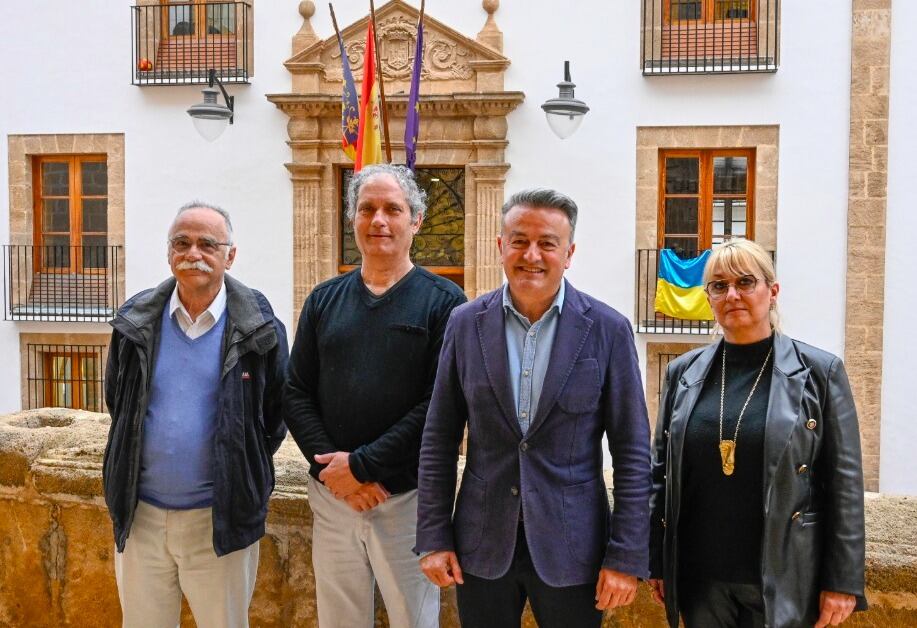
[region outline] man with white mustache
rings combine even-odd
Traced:
[[[181,599],[184,594],[199,627],[246,627],[258,567],[259,539],[263,536],[268,500],[274,485],[273,456],[286,434],[280,403],[288,353],[286,330],[263,295],[226,275],[236,256],[229,213],[213,205],[195,201],[180,208],[169,230],[167,256],[174,277],[129,299],[115,316],[105,380],[106,401],[112,421],[103,467],[105,498],[113,524],[116,549],[115,570],[125,627],[174,628],[179,622]]]
[[[447,326],[421,446],[418,488],[417,551],[422,552],[421,567],[431,581],[441,587],[457,584],[458,611],[463,628],[506,628],[518,626],[527,599],[541,628],[599,627],[605,610],[632,603],[639,579],[648,575],[650,466],[648,421],[632,330],[626,318],[602,302],[576,289],[563,278],[576,248],[573,239],[578,210],[572,199],[554,190],[537,188],[515,193],[502,207],[502,230],[497,240],[507,284],[455,310]],[[614,468],[614,512],[610,511],[602,471],[602,434],[607,435]],[[467,435],[466,462],[457,502],[455,498],[457,456],[463,435]]]

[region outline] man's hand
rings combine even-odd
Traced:
[[[627,605],[634,601],[638,582],[636,577],[610,569],[602,568],[600,572],[596,588],[596,608],[601,611]]]
[[[820,614],[814,628],[823,628],[827,626],[835,626],[839,625],[847,619],[854,610],[856,602],[855,597],[852,595],[828,591],[821,591],[819,604]]]
[[[662,579],[649,579],[647,582],[651,588],[653,601],[657,604],[664,607],[664,600],[665,594],[664,583]]]
[[[460,584],[464,584],[462,572],[455,552],[449,551],[437,551],[420,559],[420,567],[429,580],[440,587],[447,587],[455,583]]]
[[[356,492],[362,485],[353,475],[349,466],[349,452],[338,451],[330,453],[315,455],[316,463],[328,465],[319,473],[319,478],[335,497],[341,499]]]
[[[372,509],[387,500],[390,494],[381,484],[374,482],[362,484],[358,490],[342,499],[354,510],[358,512],[362,512]]]

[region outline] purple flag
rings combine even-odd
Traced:
[[[423,21],[421,16],[418,24],[410,93],[407,110],[404,140],[407,166],[413,171],[415,169],[417,140],[419,133],[419,91],[424,49],[423,38]]]

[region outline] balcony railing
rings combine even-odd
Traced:
[[[655,311],[655,303],[658,272],[659,249],[638,249],[637,253],[636,274],[635,325],[636,333],[705,335],[712,333],[715,324],[714,321],[699,321],[674,318]],[[678,255],[684,258],[693,258],[704,251],[686,251],[678,250]],[[775,251],[769,251],[772,259],[776,260]]]
[[[2,257],[4,320],[21,321],[108,321],[122,303],[123,246],[2,245]]]
[[[642,0],[642,66],[644,75],[774,72],[778,65],[779,37],[779,0]]]
[[[248,2],[171,2],[167,4],[140,5],[131,7],[132,69],[132,83],[136,85],[174,85],[203,84],[208,82],[208,70],[212,68],[223,83],[248,83],[253,66],[252,7]]]

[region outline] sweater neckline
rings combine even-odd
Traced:
[[[394,284],[383,293],[378,296],[369,290],[363,281],[359,266],[354,272],[354,279],[362,293],[365,303],[370,307],[375,307],[385,302],[413,277],[418,271],[419,267],[416,265],[410,270]]]
[[[727,366],[746,366],[751,365],[758,369],[773,346],[774,338],[773,332],[771,335],[759,341],[745,344],[736,344],[723,340],[723,349],[726,353]]]

